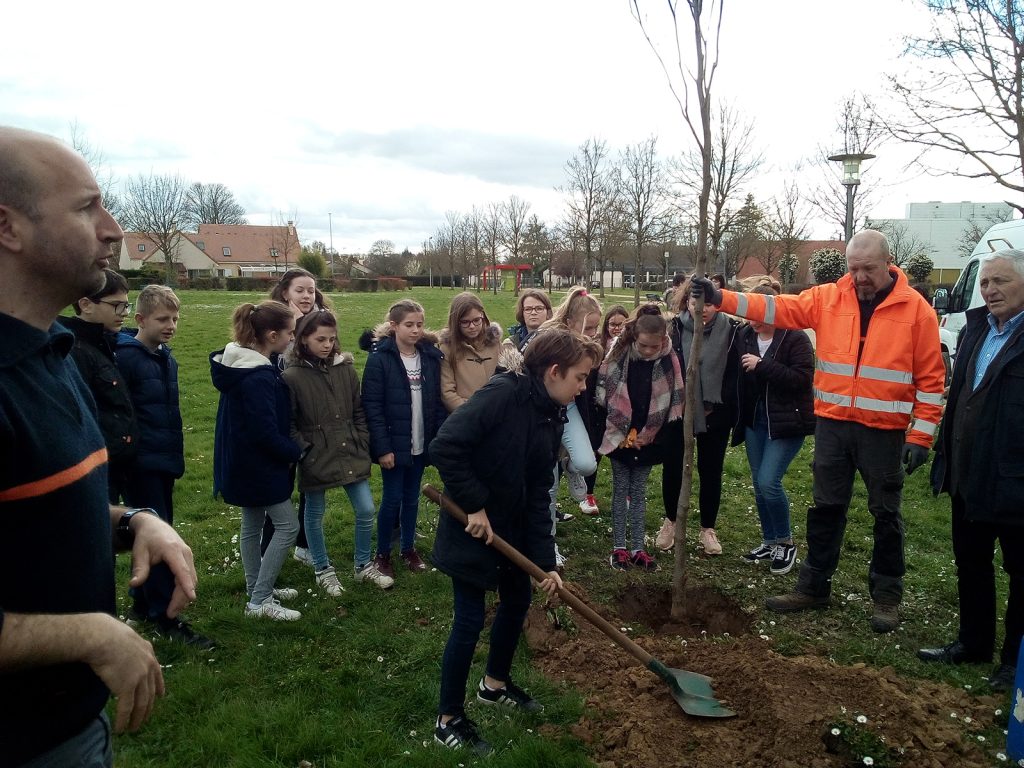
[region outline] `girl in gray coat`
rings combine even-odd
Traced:
[[[292,438],[302,447],[303,455],[299,465],[299,488],[306,496],[304,522],[317,585],[334,598],[344,591],[328,556],[323,527],[326,504],[326,491],[331,488],[343,487],[355,512],[355,581],[374,583],[385,590],[393,585],[393,579],[380,572],[371,560],[371,542],[375,516],[375,508],[368,482],[370,471],[369,433],[360,395],[360,386],[351,354],[339,352],[337,340],[337,320],[328,309],[312,310],[300,319],[296,327],[295,339],[283,377],[290,390],[292,411]]]

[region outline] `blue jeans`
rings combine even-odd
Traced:
[[[295,542],[298,530],[298,519],[290,498],[279,503],[263,507],[242,507],[242,514],[240,538],[240,550],[250,602],[255,605],[263,602],[272,595],[278,575],[289,550]],[[261,557],[260,542],[264,521],[268,516],[272,520],[275,530],[266,552]]]
[[[475,649],[485,621],[485,590],[461,579],[453,578],[454,616],[451,632],[442,657],[439,715],[464,716],[466,688]],[[513,658],[532,597],[530,578],[526,573],[513,566],[505,565],[498,569],[498,602],[491,628],[486,674],[497,680],[508,682]]]
[[[376,511],[368,481],[365,480],[343,486],[355,513],[355,567],[358,568],[368,563],[372,556],[371,549],[373,523]],[[323,523],[326,507],[326,490],[306,491],[306,504],[304,518],[309,550],[313,560],[315,570],[319,572],[331,564],[328,554],[323,529]]]
[[[24,764],[22,768],[65,768],[72,765],[81,768],[112,768],[113,762],[110,724],[105,712],[101,712],[88,726],[75,736]]]
[[[382,483],[382,497],[377,524],[378,530],[377,551],[379,555],[389,556],[391,550],[392,534],[396,524],[400,523],[400,541],[401,551],[408,551],[414,547],[417,516],[421,482],[425,466],[425,455],[412,455],[412,464],[405,466],[396,466],[392,469],[381,469]]]
[[[802,448],[804,436],[770,439],[766,420],[755,419],[755,426],[746,428],[744,437],[747,457],[750,467],[755,497],[764,543],[771,545],[791,541],[790,503],[782,483],[782,479],[791,463]]]

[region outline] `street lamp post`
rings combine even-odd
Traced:
[[[429,287],[432,288],[432,256],[428,255],[427,259],[428,261],[428,279]],[[428,236],[428,254],[433,254],[432,253],[432,236]]]
[[[335,278],[335,261],[333,245],[333,237],[332,214],[333,213],[329,212],[329,249],[331,264],[331,270],[332,278]]]
[[[666,250],[664,253],[664,269],[663,282],[667,287],[668,279],[668,271],[670,256],[670,252]]]
[[[830,156],[828,160],[843,163],[843,176],[841,182],[846,188],[846,199],[845,240],[848,244],[853,234],[853,213],[856,188],[860,183],[860,166],[863,161],[876,158],[874,154],[858,153],[846,153]]]

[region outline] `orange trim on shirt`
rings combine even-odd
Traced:
[[[106,463],[108,459],[107,449],[104,447],[91,454],[77,464],[47,477],[25,484],[0,491],[0,502],[18,501],[48,494],[74,483],[81,479],[98,467]]]

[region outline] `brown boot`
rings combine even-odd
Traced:
[[[871,629],[877,633],[887,633],[896,629],[899,624],[898,605],[875,602],[873,612],[870,621]]]
[[[796,591],[790,593],[768,597],[765,602],[768,609],[781,613],[797,612],[812,609],[824,609],[830,606],[830,597],[819,597]]]

